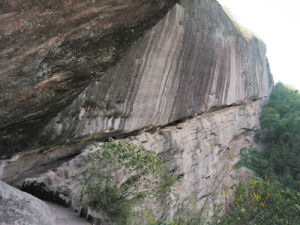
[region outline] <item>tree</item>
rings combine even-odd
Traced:
[[[231,225],[262,224],[266,225],[281,224],[297,225],[300,224],[300,127],[300,96],[298,92],[285,87],[282,83],[278,83],[275,87],[271,95],[268,103],[264,108],[260,119],[261,129],[257,132],[256,137],[257,141],[264,143],[265,147],[262,152],[252,148],[248,149],[245,148],[241,149],[241,160],[237,166],[245,166],[254,171],[257,177],[236,187],[235,198],[224,216],[218,225]]]
[[[257,133],[256,137],[258,141],[264,143],[266,147],[263,151],[259,152],[254,149],[249,149],[249,157],[244,162],[247,167],[251,169],[263,178],[266,176],[273,181],[277,181],[294,189],[300,192],[300,96],[298,92],[287,88],[279,82],[275,87],[271,95],[268,103],[265,107],[260,118],[261,128]]]

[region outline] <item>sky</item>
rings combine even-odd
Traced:
[[[300,91],[300,0],[222,0],[218,0],[220,4],[224,6],[228,9],[235,20],[241,25],[254,33],[258,37],[263,40],[267,47],[267,55],[275,82],[281,81],[286,84],[291,85]]]

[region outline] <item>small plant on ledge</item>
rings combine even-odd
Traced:
[[[88,207],[96,211],[103,212],[113,219],[114,223],[119,224],[128,224],[128,219],[132,210],[132,203],[136,200],[147,197],[159,199],[166,196],[171,192],[174,185],[178,180],[178,178],[164,160],[153,151],[147,150],[143,147],[128,143],[117,141],[110,139],[108,142],[100,144],[94,144],[94,148],[91,148],[89,153],[84,159],[86,162],[86,169],[83,177],[81,195],[80,199],[83,206]]]

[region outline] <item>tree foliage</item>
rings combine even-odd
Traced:
[[[296,225],[300,224],[300,123],[300,97],[299,93],[286,87],[279,82],[275,87],[271,95],[268,103],[264,108],[260,119],[261,125],[261,129],[257,132],[256,139],[265,146],[261,152],[254,149],[241,148],[241,160],[237,166],[245,166],[255,172],[260,178],[255,178],[236,187],[235,197],[234,201],[230,204],[225,215],[220,221],[219,225],[258,224]]]
[[[300,224],[300,193],[288,187],[283,188],[261,179],[252,179],[240,184],[235,188],[234,201],[229,206],[229,208],[226,213],[219,222],[218,225],[245,225],[249,224],[280,225],[296,225]]]
[[[279,82],[275,87],[271,95],[268,103],[264,109],[260,119],[261,127],[256,136],[257,140],[266,146],[263,151],[259,152],[254,149],[249,149],[249,155],[243,160],[247,167],[251,169],[263,178],[267,176],[270,180],[279,182],[292,188],[300,192],[300,95],[298,91],[290,90]]]
[[[94,148],[91,148],[89,154],[85,157],[86,165],[86,169],[82,183],[81,201],[83,205],[90,207],[97,211],[102,211],[119,224],[128,224],[128,219],[131,213],[131,205],[134,200],[146,197],[153,197],[158,198],[163,197],[170,193],[174,184],[178,181],[177,177],[163,159],[154,152],[146,149],[143,147],[128,143],[115,141],[111,138],[108,142],[101,144],[94,143]]]
[[[260,119],[261,129],[257,132],[256,139],[264,145],[264,151],[253,149],[241,149],[241,160],[239,164],[247,167],[254,171],[258,177],[233,187],[235,199],[227,205],[226,215],[220,216],[220,206],[213,217],[217,220],[211,224],[226,225],[234,225],[259,224],[296,225],[300,224],[300,96],[298,91],[292,90],[278,82],[271,95],[269,102],[264,108]],[[171,188],[178,180],[164,161],[153,152],[134,145],[111,140],[103,145],[96,145],[96,151],[92,151],[87,157],[87,165],[82,194],[82,202],[94,209],[103,211],[112,217],[119,218],[120,224],[127,224],[127,218],[131,211],[131,204],[133,200],[147,196],[160,197],[171,192]],[[171,222],[165,222],[157,221],[154,216],[149,216],[149,224],[166,224],[171,225],[202,224],[207,220],[202,217],[202,213],[196,209],[187,208],[182,211],[183,215],[176,215]]]

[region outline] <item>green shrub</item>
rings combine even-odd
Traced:
[[[259,176],[263,179],[266,175],[271,180],[288,186],[300,192],[300,96],[298,92],[289,89],[279,82],[275,87],[270,97],[269,103],[265,106],[260,119],[261,128],[256,135],[256,139],[265,146],[263,151],[258,151],[255,149],[241,149],[241,159],[240,166],[245,166],[254,171]]]
[[[173,186],[178,180],[177,176],[173,174],[171,169],[162,158],[158,156],[155,152],[147,150],[143,147],[132,144],[116,141],[111,138],[108,142],[101,144],[94,144],[89,153],[85,158],[86,164],[86,170],[82,181],[81,202],[84,206],[88,206],[97,211],[106,213],[111,218],[118,224],[126,224],[132,210],[131,207],[134,201],[146,197],[153,197],[157,199],[166,197],[171,191]]]
[[[230,205],[229,209],[223,218],[220,224],[224,225],[239,224],[262,224],[279,225],[283,224],[296,225],[300,225],[300,123],[300,97],[299,92],[286,87],[281,83],[277,83],[270,97],[268,104],[264,108],[260,120],[261,128],[256,135],[256,140],[264,144],[264,149],[261,151],[251,148],[243,148],[240,152],[241,159],[237,167],[245,166],[253,171],[255,175],[259,177],[239,186],[236,190],[234,202]],[[267,179],[272,180],[271,184]]]
[[[300,192],[300,95],[297,91],[291,90],[279,82],[275,87],[271,95],[268,103],[264,109],[260,120],[261,124],[261,128],[257,134],[257,139],[266,145],[264,151],[255,153],[251,158],[253,170],[260,176],[263,177],[268,176],[272,181],[275,180]]]
[[[257,224],[270,225],[300,225],[300,193],[288,187],[284,187],[275,185],[260,179],[252,179],[238,185],[235,190],[234,201],[229,206],[226,213],[217,225],[253,225]]]

